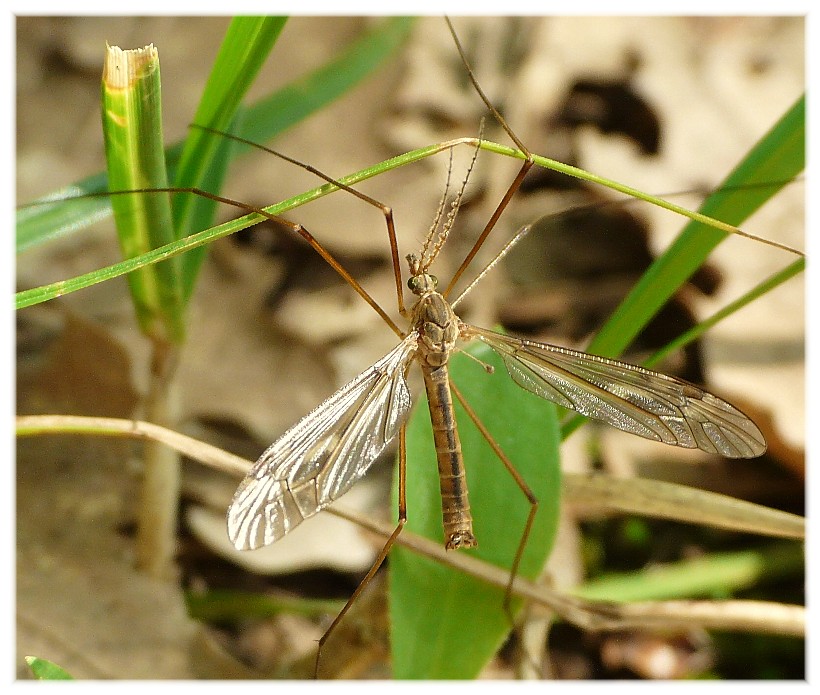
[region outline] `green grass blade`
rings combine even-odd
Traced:
[[[250,214],[170,243],[131,259],[72,278],[18,292],[15,296],[15,308],[20,309],[35,305],[52,299],[134,271],[138,269],[190,251],[258,223],[264,218],[257,214]],[[339,179],[342,184],[352,185],[405,165],[422,159],[443,149],[442,145],[434,145],[409,152]],[[265,208],[268,213],[278,215],[318,199],[340,189],[330,184],[325,184],[316,188]]]
[[[389,19],[364,33],[326,64],[246,108],[236,131],[242,137],[259,142],[267,141],[328,104],[351,89],[371,74],[390,58],[408,37],[414,20],[398,17]],[[24,208],[17,212],[16,249],[17,253],[60,236],[78,231],[111,214],[110,200],[101,197],[58,202],[53,205]],[[102,173],[84,179],[69,187],[56,191],[49,196],[57,200],[70,196],[101,192],[108,189],[106,175]],[[170,177],[174,177],[182,154],[183,142],[177,142],[166,149],[166,157]],[[234,157],[248,151],[248,147],[234,146],[229,155]]]
[[[805,258],[800,258],[782,270],[765,279],[741,297],[727,305],[676,338],[642,362],[643,366],[650,368],[659,363],[669,355],[696,340],[721,321],[805,270]],[[577,414],[564,421],[561,427],[562,439],[565,439],[587,421],[585,417]]]
[[[626,573],[610,573],[589,581],[575,589],[573,593],[588,600],[625,601],[653,601],[709,596],[722,599],[735,592],[777,579],[802,577],[805,569],[805,553],[801,543],[778,543],[760,549],[721,553],[713,553],[700,557]]]
[[[717,190],[700,208],[706,214],[715,214],[734,224],[740,224],[758,209],[790,180],[797,176],[805,167],[805,99],[803,96],[755,146],[724,182],[725,190]],[[588,352],[616,358],[664,304],[705,260],[713,248],[725,238],[725,234],[702,224],[691,222],[682,231],[675,243],[652,265],[587,348]],[[805,259],[799,259],[708,319],[702,322],[658,352],[647,365],[659,361],[663,356],[700,336],[709,328],[805,269]],[[562,437],[566,438],[583,424],[585,418],[575,414],[562,425]],[[780,183],[763,186],[756,185],[762,181],[775,181]]]
[[[326,64],[257,102],[248,108],[237,131],[238,135],[255,142],[265,142],[316,112],[346,93],[370,75],[397,51],[409,37],[416,18],[395,17],[386,20],[353,41]],[[249,150],[248,146],[238,145],[236,153],[241,154]]]
[[[108,190],[106,173],[99,173],[74,184],[52,192],[42,200],[54,200],[54,204],[25,207],[16,210],[16,221],[15,252],[19,254],[24,251],[67,234],[82,230],[98,221],[108,218],[112,212],[110,201],[106,198],[95,198],[75,199],[76,197],[90,193],[98,193]]]
[[[110,184],[116,190],[167,187],[162,133],[160,71],[157,51],[151,46],[143,49],[124,51],[116,47],[109,47],[106,56],[102,87],[103,127]],[[140,329],[147,335],[180,343],[184,334],[184,319],[182,310],[179,259],[170,259],[165,263],[143,268],[127,277]],[[120,244],[124,258],[133,258],[175,240],[169,195],[117,195],[112,201]]]
[[[74,678],[66,671],[55,663],[39,657],[30,656],[26,656],[25,659],[34,676],[38,680],[73,680]]]
[[[242,101],[278,38],[287,19],[280,17],[238,17],[231,21],[209,77],[194,118],[194,123],[221,130],[228,130],[238,111]],[[174,180],[176,187],[199,187],[218,194],[227,173],[231,147],[225,140],[200,129],[193,128],[189,131]],[[174,199],[174,224],[179,238],[212,225],[217,206],[215,202],[199,196],[181,195]],[[183,258],[183,286],[186,300],[190,297],[206,251],[204,247]]]
[[[190,249],[252,225],[259,219],[255,216],[247,216],[199,233],[184,241],[169,244],[161,249],[145,254],[140,258],[117,264],[74,278],[16,293],[15,308],[24,308],[126,273],[143,266],[186,251]],[[779,158],[792,165],[784,167],[792,171],[792,175],[775,180],[785,181],[794,176],[801,168],[804,155],[801,145],[803,137],[803,122],[802,109],[799,103],[784,120],[787,124],[785,135],[774,139],[792,143],[786,156]],[[341,179],[344,183],[351,185],[395,168],[417,161],[442,150],[442,145],[434,145],[416,150],[383,162]],[[266,209],[273,214],[279,214],[316,199],[334,190],[334,186],[324,185]],[[496,144],[484,141],[481,149],[515,156],[515,151]],[[782,131],[782,121],[775,130]],[[68,204],[64,201],[58,205],[62,208]],[[88,201],[68,201],[75,204]],[[642,327],[649,319],[645,317]],[[745,190],[742,185],[737,191]],[[646,295],[646,288],[640,295]],[[760,187],[753,183],[752,188]],[[573,175],[586,174],[581,172]]]
[[[249,215],[198,233],[179,241],[145,254],[138,259],[131,260],[66,280],[16,293],[15,308],[24,308],[129,272],[135,269],[187,251],[257,223],[261,219],[255,215]],[[351,185],[423,159],[446,149],[450,143],[440,143],[408,152],[339,179],[343,183]],[[266,208],[270,214],[280,214],[312,201],[337,190],[335,186],[326,184]],[[481,141],[481,149],[516,157],[516,151],[489,141]],[[574,175],[607,184],[598,177],[573,168]],[[566,167],[543,161],[538,157],[536,163],[563,171]],[[650,196],[648,200],[653,203],[660,200]],[[756,188],[760,188],[759,184],[752,184]],[[64,200],[59,206],[66,205]]]
[[[394,677],[398,679],[463,679],[476,677],[500,646],[511,628],[503,607],[504,591],[445,567],[402,548],[395,548],[390,554],[390,604]],[[502,361],[485,345],[471,345],[469,351],[496,368],[493,375],[486,374],[477,362],[459,353],[450,360],[451,376],[541,502],[519,573],[529,579],[538,576],[551,549],[558,520],[560,480],[558,453],[559,433],[554,405],[521,390],[508,376]],[[456,404],[456,415],[463,447],[478,549],[464,551],[508,569],[521,537],[530,504],[464,411]],[[418,403],[407,432],[407,529],[442,543],[441,499],[428,410],[425,401]]]
[[[805,166],[805,99],[803,96],[755,146],[724,182],[727,191],[719,190],[707,199],[700,209],[702,213],[725,221],[734,225],[739,225],[776,193],[784,185],[799,174]],[[728,235],[705,225],[692,222],[686,226],[679,237],[665,253],[655,261],[588,347],[588,351],[604,356],[617,357],[663,305],[705,261],[708,255]],[[782,182],[771,187],[757,187],[753,185],[765,181]]]
[[[195,115],[192,122],[220,130],[228,129],[242,101],[276,42],[286,22],[285,17],[239,17],[232,20],[216,58]],[[209,161],[216,146],[206,132],[194,128],[187,139],[181,156],[176,178],[183,185],[193,185],[202,179],[209,166]]]
[[[805,270],[806,258],[800,258],[782,270],[765,279],[748,292],[676,338],[643,362],[644,366],[651,367],[659,363],[672,353],[697,339],[707,331],[724,319],[756,300]]]

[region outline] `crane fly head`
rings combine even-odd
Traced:
[[[419,258],[414,254],[409,254],[407,257],[411,275],[407,282],[408,287],[415,295],[420,296],[427,293],[436,291],[438,283],[437,277],[426,272],[426,267],[423,267]]]

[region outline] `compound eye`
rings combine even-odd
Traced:
[[[420,294],[431,291],[435,291],[437,284],[437,278],[434,276],[427,273],[421,273],[411,276],[408,280],[408,287],[416,294]]]

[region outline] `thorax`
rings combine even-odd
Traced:
[[[421,355],[426,363],[433,367],[443,366],[448,361],[450,352],[454,349],[459,333],[459,321],[450,305],[441,294],[436,291],[430,291],[420,295],[419,299],[413,308],[412,315],[413,328],[419,333],[419,346]]]

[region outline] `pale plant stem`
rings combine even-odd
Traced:
[[[137,566],[151,576],[158,578],[169,578],[174,576],[174,559],[176,552],[181,466],[179,452],[156,441],[149,441],[145,447],[143,460],[144,464],[139,504],[136,549]],[[178,359],[178,348],[164,341],[154,340],[149,389],[145,401],[145,415],[149,421],[161,426],[174,427],[178,420],[176,369]]]
[[[696,600],[644,601],[629,603],[618,603],[585,599],[556,591],[516,575],[512,587],[512,593],[533,602],[537,613],[544,615],[555,614],[581,628],[595,630],[708,628],[800,636],[805,632],[805,609],[801,606],[762,601],[732,600],[718,601]],[[60,433],[89,434],[100,436],[123,436],[141,439],[174,449],[218,470],[237,476],[247,473],[252,463],[227,452],[153,423],[112,418],[54,415],[40,416],[17,416],[16,423],[18,437]],[[509,583],[508,571],[467,555],[448,552],[438,543],[405,531],[397,537],[396,543],[501,588],[506,588]],[[326,510],[386,538],[393,531],[393,527],[335,506]],[[580,484],[585,476],[577,476],[576,484]]]

